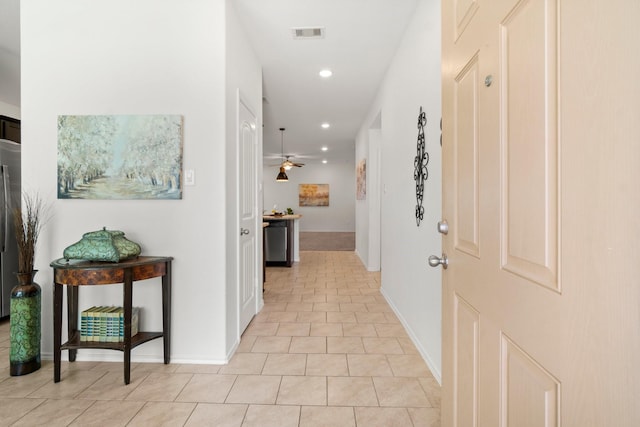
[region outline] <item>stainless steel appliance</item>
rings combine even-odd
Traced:
[[[18,269],[18,255],[14,224],[14,208],[21,205],[21,145],[9,140],[0,139],[0,317],[5,317],[9,315],[11,290],[17,283],[15,275]]]
[[[287,262],[287,221],[270,221],[269,226],[265,228],[265,259],[267,263],[280,262]]]

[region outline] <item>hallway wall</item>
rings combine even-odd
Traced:
[[[275,179],[278,171],[278,167],[264,166],[264,210],[271,211],[274,205],[281,211],[289,207],[296,213],[303,215],[299,222],[301,231],[318,231],[351,232],[355,231],[355,168],[353,158],[326,164],[308,163],[303,167],[293,169],[287,172],[289,182],[277,182]],[[298,184],[309,184],[329,184],[329,206],[323,207],[299,207]]]
[[[380,188],[381,206],[381,248],[382,292],[401,320],[436,378],[441,380],[441,270],[429,267],[427,261],[428,255],[441,253],[441,239],[436,230],[436,224],[441,218],[441,159],[439,122],[441,117],[440,68],[440,3],[432,0],[421,0],[414,16],[367,117],[360,130],[356,143],[358,153],[366,153],[372,126],[381,112],[381,184]],[[426,149],[430,156],[428,167],[429,175],[424,192],[424,218],[418,228],[415,217],[416,197],[413,175],[418,132],[417,124],[420,107],[426,112],[427,122],[425,130]]]
[[[20,108],[17,106],[4,102],[0,100],[0,115],[2,115],[18,119],[20,119]]]
[[[225,0],[184,2],[145,0],[96,0],[89,3],[81,0],[33,0],[22,3],[22,89],[23,189],[35,191],[44,199],[50,201],[53,215],[40,236],[36,264],[40,271],[37,280],[43,287],[42,319],[51,319],[51,260],[61,257],[64,248],[78,240],[84,232],[105,228],[125,231],[127,237],[141,244],[143,255],[173,256],[172,341],[172,363],[224,363],[237,337],[227,337],[229,317],[236,318],[235,313],[227,313],[228,288],[235,287],[235,277],[228,277],[235,269],[237,254],[227,248],[226,234],[229,227],[237,228],[236,205],[224,207],[227,193],[237,194],[235,182],[237,163],[226,160],[235,156],[236,138],[228,136],[226,118],[231,113],[230,123],[235,122],[235,110],[226,103],[228,85],[240,86],[253,106],[261,105],[261,71],[250,51],[236,51],[234,63],[226,64],[226,49],[242,45],[237,32],[226,32]],[[195,185],[183,187],[182,200],[56,200],[57,164],[57,116],[68,114],[177,114],[183,117],[183,168],[196,171]],[[142,308],[140,329],[161,330],[161,298],[158,283],[136,283],[133,304]],[[101,286],[80,292],[80,308],[96,305],[121,305],[123,291],[117,286]],[[162,361],[162,340],[155,340],[137,348],[132,356],[134,361]],[[96,350],[82,350],[78,357],[87,360],[122,360],[121,353]],[[53,341],[50,323],[43,322],[43,359],[52,358]],[[234,64],[248,65],[249,69],[235,70]]]

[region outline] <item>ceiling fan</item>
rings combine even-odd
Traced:
[[[283,143],[283,136],[285,129],[286,128],[278,128],[281,132],[281,155],[282,161],[281,163],[276,165],[271,165],[274,166],[278,166],[285,169],[285,170],[289,170],[293,167],[300,167],[304,166],[304,163],[300,163],[291,161],[290,158],[294,156],[289,155],[285,156],[284,154]]]
[[[286,156],[286,159],[282,162],[281,166],[285,168],[287,170],[291,169],[293,167],[300,167],[304,166],[304,163],[302,163],[292,162],[290,159],[291,156]]]

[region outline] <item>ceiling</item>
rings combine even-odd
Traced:
[[[382,79],[416,7],[416,0],[234,0],[238,15],[263,67],[263,114],[264,130],[263,137],[265,158],[279,156],[281,151],[280,127],[285,127],[284,140],[284,154],[295,154],[294,162],[319,163],[323,159],[333,162],[340,161],[354,162],[355,138],[373,101]],[[325,27],[325,38],[300,40],[293,39],[292,31],[293,27]],[[333,70],[333,76],[324,80],[318,74],[324,67]],[[323,121],[332,125],[327,129],[320,128]],[[327,146],[329,151],[322,153],[321,146]],[[264,164],[278,164],[277,159]]]
[[[419,0],[232,0],[244,29],[263,67],[263,94],[264,152],[266,165],[277,164],[281,151],[281,133],[278,128],[284,127],[284,152],[295,156],[292,160],[308,164],[319,163],[325,158],[328,162],[354,161],[354,140],[374,99],[375,95]],[[19,106],[19,0],[0,0],[0,99]],[[294,39],[292,33],[294,27],[324,27],[324,37],[319,39]],[[317,75],[324,67],[333,70],[332,77],[325,79]],[[320,127],[325,121],[331,125],[327,130]],[[329,150],[322,153],[321,146],[326,146]]]

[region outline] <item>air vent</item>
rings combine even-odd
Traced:
[[[324,38],[324,31],[325,33],[324,27],[307,27],[303,28],[292,28],[293,39],[317,39]]]

